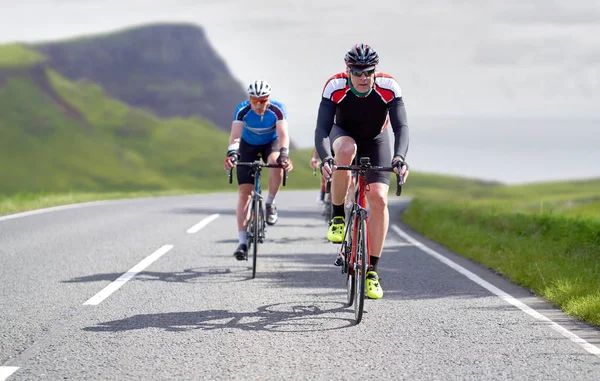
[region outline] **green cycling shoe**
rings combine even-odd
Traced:
[[[344,217],[334,217],[331,221],[329,229],[327,234],[327,238],[330,242],[335,243],[342,243],[344,234],[345,221]]]
[[[378,275],[375,271],[368,271],[366,275],[366,296],[370,299],[379,299],[383,297],[383,291],[381,287],[380,282]]]

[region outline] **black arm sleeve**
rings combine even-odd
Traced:
[[[389,115],[395,139],[394,146],[394,157],[400,156],[403,161],[405,161],[409,143],[409,133],[407,121],[407,117],[404,103],[402,98],[395,98],[389,105]]]
[[[332,101],[326,98],[322,98],[319,107],[315,133],[315,147],[321,159],[332,156],[330,138],[329,140],[329,135],[333,126],[336,109],[336,104]]]

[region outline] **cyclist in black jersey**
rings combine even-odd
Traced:
[[[346,70],[334,75],[325,83],[319,108],[315,134],[315,145],[321,160],[321,172],[324,177],[332,180],[331,194],[333,206],[332,218],[327,236],[329,240],[335,243],[342,243],[345,222],[344,213],[344,204],[350,181],[350,172],[344,171],[335,172],[335,165],[351,165],[356,154],[369,157],[373,166],[393,166],[405,182],[408,175],[408,165],[405,160],[408,149],[409,138],[406,111],[399,84],[391,75],[375,71],[379,60],[378,53],[367,44],[355,44],[345,55]],[[387,201],[390,178],[387,172],[373,172],[366,181],[369,185],[366,194],[370,209],[368,232],[369,238],[371,267],[367,273],[367,296],[376,300],[383,296],[377,270],[389,224]],[[387,127],[391,124],[394,136],[393,147]]]

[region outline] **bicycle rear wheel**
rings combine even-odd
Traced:
[[[366,277],[367,249],[366,224],[364,219],[360,218],[356,228],[358,228],[356,244],[356,254],[354,270],[355,292],[355,318],[356,324],[361,322],[364,310],[364,306],[366,282]]]

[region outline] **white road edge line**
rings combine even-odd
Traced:
[[[80,208],[85,207],[96,205],[105,205],[113,203],[119,200],[101,200],[97,201],[93,201],[77,203],[58,206],[48,207],[34,210],[11,214],[3,216],[0,216],[0,221],[2,221],[19,218],[35,215],[58,211]]]
[[[173,245],[164,245],[139,263],[103,289],[84,303],[84,305],[97,305],[117,290],[136,275],[173,248]]]
[[[198,232],[200,230],[206,226],[211,222],[217,219],[220,215],[218,214],[214,214],[212,215],[207,217],[198,223],[187,230],[187,233],[193,234]]]
[[[438,260],[494,294],[510,304],[518,308],[534,318],[534,319],[548,323],[552,329],[558,332],[590,353],[600,357],[600,348],[588,342],[525,304],[481,278],[475,274],[426,246],[409,235],[402,230],[397,225],[392,225],[392,229],[399,235],[427,254]]]
[[[7,380],[9,376],[10,376],[20,368],[18,367],[4,366],[0,366],[0,381],[3,381]]]

